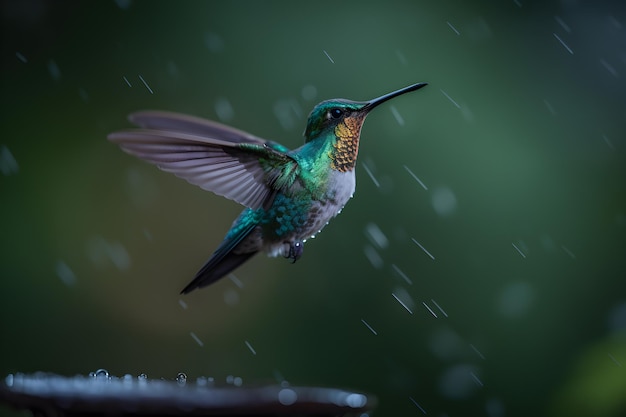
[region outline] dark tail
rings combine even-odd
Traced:
[[[232,235],[228,235],[205,264],[198,272],[194,278],[181,292],[181,294],[186,294],[197,288],[201,288],[209,285],[217,281],[242,264],[258,252],[256,251],[241,253],[234,253],[234,249],[253,231],[258,224],[250,220],[249,224],[239,225],[236,232]]]
[[[215,256],[211,257],[207,262],[198,272],[194,278],[181,292],[181,294],[186,294],[197,288],[201,288],[210,285],[226,275],[230,272],[238,267],[258,252],[253,252],[241,254],[235,254],[231,252],[215,263]]]

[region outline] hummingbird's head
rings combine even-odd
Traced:
[[[328,141],[329,149],[328,155],[330,159],[332,169],[342,172],[351,171],[355,167],[359,146],[361,128],[368,113],[374,108],[386,101],[399,95],[422,88],[426,83],[415,84],[366,102],[359,102],[342,99],[335,99],[322,102],[316,105],[309,116],[307,126],[304,134],[306,143],[310,142],[319,138],[324,141]]]
[[[366,113],[362,111],[368,102],[358,102],[342,99],[330,99],[322,102],[316,105],[309,115],[306,128],[304,134],[306,143],[316,138],[323,136],[327,136],[326,133],[332,134],[339,125],[344,122],[346,118],[355,118],[359,120],[361,125],[364,120]]]
[[[333,99],[322,102],[316,105],[309,115],[307,125],[304,133],[305,139],[305,143],[321,136],[327,136],[326,133],[336,132],[338,127],[342,125],[346,126],[349,132],[345,132],[358,138],[361,127],[367,115],[371,110],[384,102],[407,92],[414,91],[427,85],[426,83],[417,83],[374,99],[360,102],[343,99]]]

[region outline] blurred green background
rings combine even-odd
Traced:
[[[12,1],[2,1],[2,134],[0,140],[0,374],[44,370],[71,376],[105,368],[114,375],[146,373],[152,378],[211,376],[225,383],[229,375],[241,377],[244,385],[288,380],[291,384],[343,387],[375,394],[380,402],[374,416],[422,415],[449,416],[617,416],[626,414],[626,74],[626,12],[623,1],[352,1],[336,2]],[[308,112],[320,100],[337,97],[365,100],[422,80],[431,85],[383,105],[370,115],[363,128],[355,197],[317,238],[307,243],[304,257],[294,265],[283,259],[254,258],[230,278],[184,297],[177,295],[218,244],[241,208],[127,155],[105,139],[108,132],[128,127],[127,114],[140,109],[161,109],[189,113],[221,121],[292,147],[300,146]]]

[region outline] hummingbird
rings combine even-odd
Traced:
[[[233,223],[222,242],[191,281],[180,293],[185,294],[213,283],[231,272],[259,252],[264,251],[270,256],[282,256],[295,262],[302,256],[304,244],[308,238],[314,237],[329,221],[339,213],[355,191],[355,169],[362,125],[370,111],[390,99],[424,87],[428,83],[417,83],[368,101],[353,101],[345,99],[334,99],[323,101],[315,106],[309,115],[304,135],[304,145],[292,150],[280,144],[216,122],[184,114],[160,111],[141,111],[130,115],[129,120],[139,128],[111,133],[107,138],[127,152],[208,191],[235,201],[246,207]]]

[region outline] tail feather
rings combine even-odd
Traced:
[[[259,251],[240,254],[229,253],[221,258],[219,261],[215,261],[213,257],[200,269],[194,278],[181,292],[181,294],[187,294],[195,289],[207,286],[215,282],[226,275],[230,272],[238,267],[258,252]]]
[[[181,294],[186,294],[197,288],[201,288],[209,285],[217,281],[242,264],[258,252],[257,250],[241,253],[234,253],[234,249],[254,230],[258,223],[250,220],[246,224],[237,226],[237,232],[233,235],[228,235],[210,258],[198,272],[194,278],[181,292]]]

